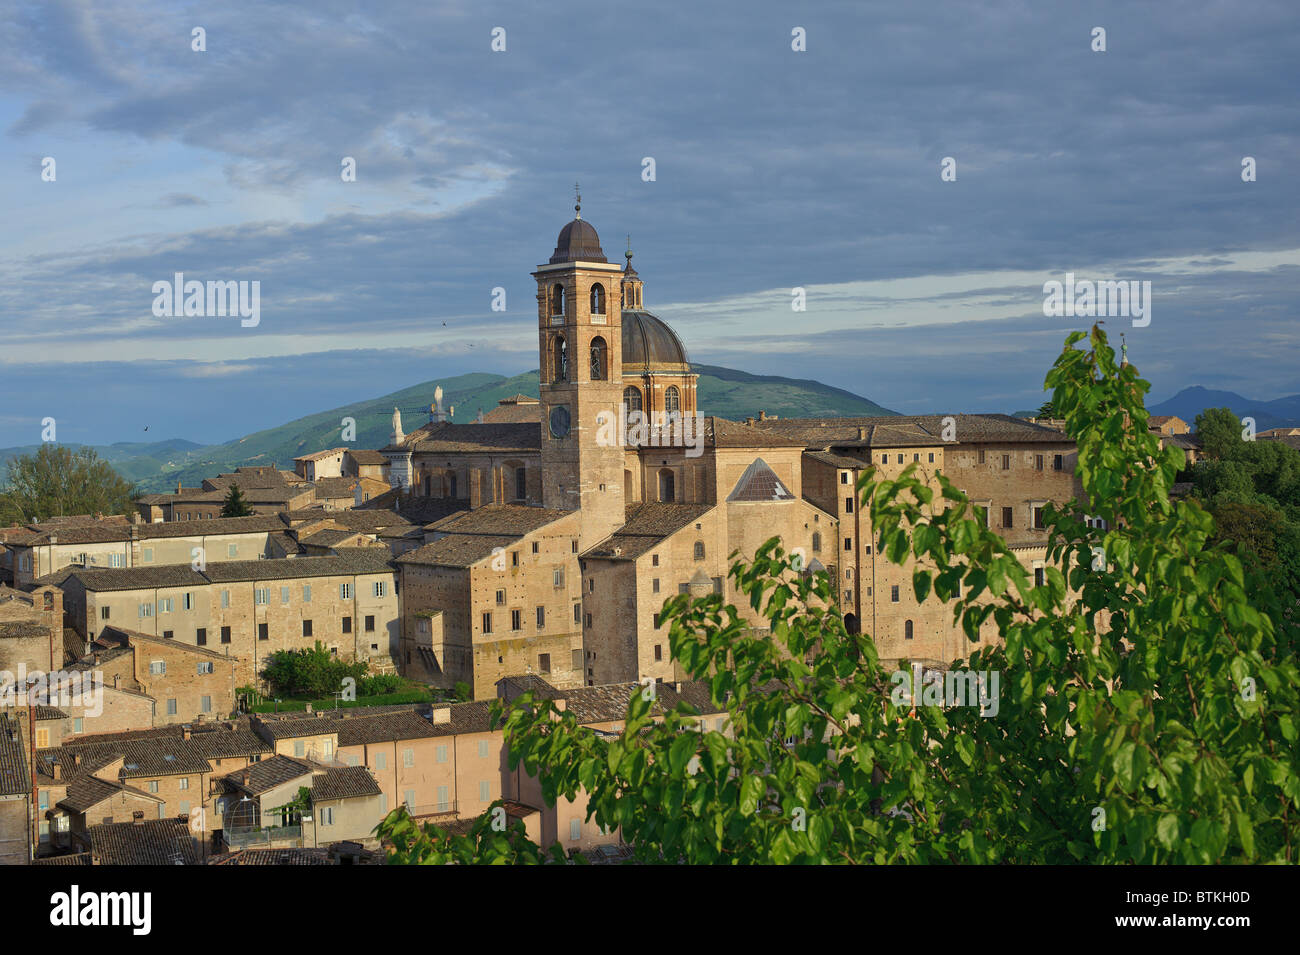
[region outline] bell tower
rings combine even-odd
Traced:
[[[580,193],[575,204],[575,218],[561,229],[552,258],[533,273],[538,289],[540,396],[542,415],[541,455],[543,474],[543,506],[581,512],[580,548],[594,545],[625,523],[624,484],[624,456],[618,415],[622,393],[621,268],[607,261],[595,229],[581,217]]]

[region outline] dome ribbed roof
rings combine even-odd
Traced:
[[[577,261],[587,261],[603,263],[607,261],[603,252],[597,232],[587,221],[576,218],[564,226],[558,237],[556,248],[548,263],[553,264]]]
[[[623,310],[622,315],[622,364],[624,373],[636,374],[651,371],[689,371],[689,360],[679,337],[665,322],[648,312],[639,310]]]

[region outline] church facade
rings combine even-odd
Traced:
[[[855,480],[869,467],[891,478],[913,463],[932,477],[941,470],[961,486],[1029,567],[1043,562],[1042,506],[1076,496],[1073,443],[1059,431],[1000,415],[779,419],[762,414],[739,422],[698,414],[696,377],[678,333],[644,307],[644,284],[631,263],[608,263],[596,231],[579,210],[561,231],[550,259],[536,268],[540,392],[537,400],[517,395],[475,423],[458,424],[436,404],[427,423],[406,434],[396,412],[391,444],[382,450],[393,485],[428,516],[424,545],[398,558],[403,621],[398,663],[410,676],[448,687],[463,681],[482,699],[505,677],[537,674],[559,688],[686,677],[669,657],[668,632],[657,617],[666,598],[678,593],[720,593],[761,627],[726,579],[732,553],[750,556],[771,536],[833,578],[847,624],[873,634],[883,657],[948,662],[970,652],[946,605],[914,600],[910,566],[895,567],[874,554],[870,519],[856,501]]]

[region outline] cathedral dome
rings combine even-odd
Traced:
[[[604,263],[607,261],[603,252],[597,232],[592,225],[578,216],[563,227],[558,237],[555,250],[548,263],[555,264],[578,261],[584,261]]]
[[[665,322],[648,312],[640,310],[623,310],[622,315],[622,366],[625,374],[641,374],[660,371],[689,372],[689,360],[679,337]]]

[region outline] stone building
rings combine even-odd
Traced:
[[[229,653],[235,661],[237,685],[256,683],[267,655],[278,650],[310,648],[318,641],[341,658],[365,660],[382,668],[389,665],[399,643],[400,631],[396,577],[387,548],[364,548],[333,556],[210,563],[202,572],[185,565],[109,570],[71,570],[62,583],[69,622],[84,643],[79,657],[89,651],[89,643],[111,628],[126,628],[141,634]]]
[[[430,421],[406,433],[395,410],[392,440],[382,451],[398,493],[469,510],[451,524],[429,524],[426,545],[403,556],[403,666],[443,687],[464,678],[480,696],[502,675],[545,674],[556,686],[683,678],[673,665],[659,611],[671,595],[718,593],[761,626],[727,578],[733,552],[748,556],[774,536],[810,570],[826,570],[834,579],[847,625],[873,633],[883,656],[948,661],[968,654],[969,644],[938,601],[915,602],[909,565],[894,567],[875,553],[871,517],[859,506],[856,480],[867,470],[890,478],[915,465],[931,484],[940,470],[968,494],[1029,569],[1040,570],[1045,559],[1044,506],[1077,497],[1074,445],[1062,431],[998,414],[781,420],[761,413],[742,423],[698,414],[696,377],[680,337],[645,306],[645,282],[631,263],[611,265],[579,207],[547,262],[536,269],[540,398],[512,397],[475,423],[453,424],[437,405]],[[494,549],[542,545],[521,535],[489,541],[499,515],[529,512],[539,528],[557,528],[560,513],[575,548],[564,572],[565,586],[581,588],[572,608],[581,627],[581,660],[563,661],[547,607],[545,631],[529,619],[559,585],[553,560],[533,569],[493,561]],[[512,617],[507,652],[493,653],[476,625],[504,613]]]

